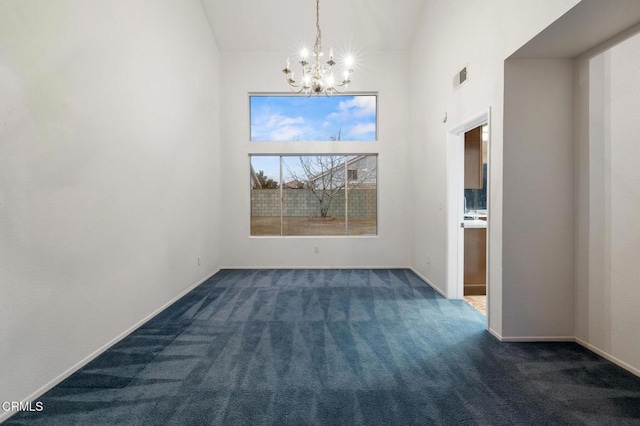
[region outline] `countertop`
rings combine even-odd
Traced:
[[[464,228],[487,228],[487,210],[470,210],[464,213]]]
[[[464,227],[467,228],[487,228],[487,221],[478,219],[473,219],[475,220],[464,220]]]

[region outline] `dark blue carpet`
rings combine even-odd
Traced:
[[[640,379],[575,344],[500,344],[484,330],[485,317],[463,302],[443,299],[409,270],[223,270],[43,396],[44,412],[21,413],[11,418],[7,424],[52,425],[163,425],[389,425],[474,424],[509,425],[582,424],[605,425],[640,424]]]

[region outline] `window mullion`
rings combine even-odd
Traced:
[[[284,222],[283,214],[284,206],[284,190],[283,167],[283,156],[279,156],[280,160],[279,162],[280,168],[280,186],[279,184],[280,190],[280,236],[284,236],[283,224]]]
[[[345,186],[344,184],[345,208],[345,235],[349,236],[348,224],[348,220],[349,216],[348,211],[348,186],[349,182],[348,177],[348,157],[349,156],[345,155],[344,160],[344,178]]]

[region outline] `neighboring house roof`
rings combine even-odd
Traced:
[[[344,163],[341,163],[341,164],[337,166],[322,173],[317,174],[309,179],[311,181],[315,181],[329,174],[331,174],[335,173],[334,170],[339,170],[344,168]],[[366,158],[368,156],[364,155],[359,155],[347,161],[347,166],[351,165]]]
[[[303,185],[300,181],[296,180],[292,180],[292,181],[284,183],[283,186],[285,188],[294,189],[298,189],[302,187],[303,187]]]
[[[375,157],[368,155],[358,155],[348,160],[346,164],[348,171],[355,170],[353,177],[350,172],[348,180],[350,187],[354,188],[365,189],[376,188],[376,176],[375,172],[376,166],[376,161]],[[313,176],[309,180],[314,186],[321,182],[324,187],[326,178],[336,182],[338,186],[344,186],[344,170],[345,164],[343,163],[324,171]],[[367,172],[368,167],[374,173]],[[357,173],[361,171],[365,173]]]

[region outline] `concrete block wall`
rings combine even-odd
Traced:
[[[287,189],[283,191],[284,207],[283,216],[288,217],[313,217],[320,216],[320,203],[311,191],[300,189]],[[251,193],[251,207],[252,216],[265,217],[280,217],[280,189],[253,189]],[[377,209],[377,189],[354,189],[349,191],[349,217],[355,218],[366,217],[375,217]],[[329,215],[337,217],[344,217],[345,211],[345,197],[342,190],[332,201],[329,211]]]
[[[251,190],[251,216],[279,216],[280,206],[280,189],[260,189],[260,190]]]

